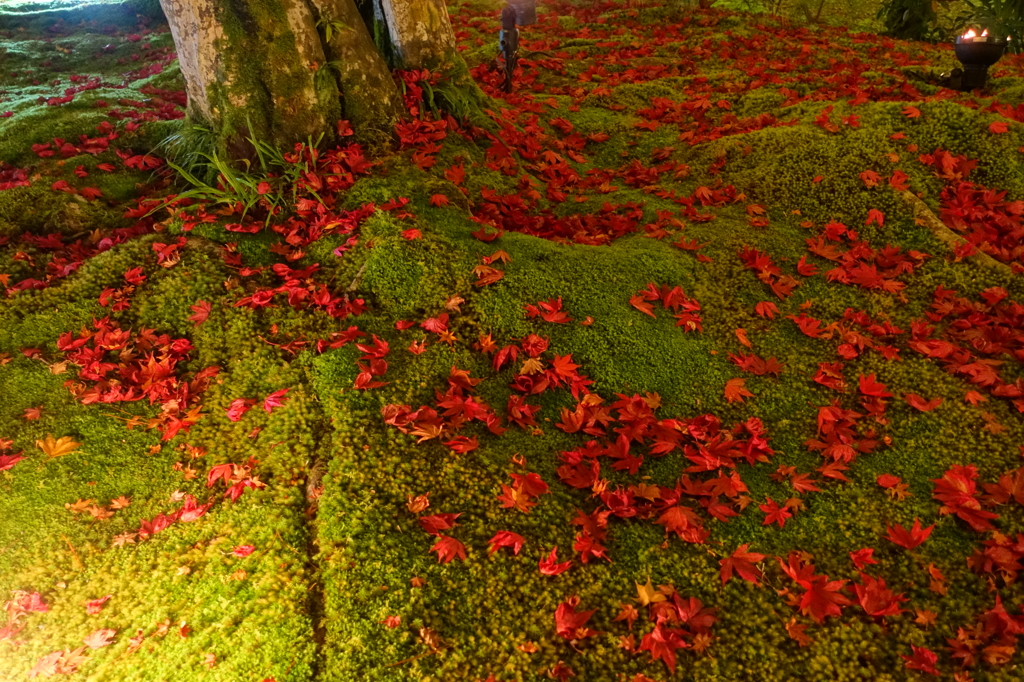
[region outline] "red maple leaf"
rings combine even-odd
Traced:
[[[792,514],[786,506],[781,507],[768,496],[765,504],[759,505],[759,509],[767,515],[762,524],[763,525],[770,525],[777,522],[780,528],[784,527],[786,520],[792,517]]]
[[[462,454],[463,454],[473,451],[479,447],[479,443],[477,437],[458,436],[455,438],[443,443],[453,451]]]
[[[661,660],[666,664],[673,675],[676,667],[676,650],[690,646],[680,636],[686,632],[680,629],[666,627],[663,623],[658,623],[652,631],[643,637],[639,650],[650,652],[653,660]]]
[[[216,465],[211,468],[208,474],[207,487],[212,487],[217,480],[223,479],[226,484],[229,483],[233,475],[235,465],[228,463]]]
[[[756,304],[755,309],[756,314],[757,314],[763,318],[774,319],[775,315],[779,313],[777,306],[773,302],[767,301],[763,301]]]
[[[263,404],[264,409],[267,413],[271,413],[273,409],[282,405],[287,401],[286,395],[291,388],[286,388],[273,392],[266,397]]]
[[[984,532],[995,528],[990,521],[999,518],[997,514],[982,510],[980,501],[976,497],[977,493],[975,479],[978,473],[973,465],[955,465],[939,479],[930,479],[935,485],[932,497],[943,504],[939,514],[954,514],[967,523],[977,532]]]
[[[439,537],[441,531],[449,530],[457,525],[456,520],[462,513],[445,513],[419,517],[418,521],[425,532]]]
[[[579,367],[579,365],[572,363],[572,354],[564,356],[555,355],[551,363],[553,372],[560,377],[568,379],[578,376],[576,371]]]
[[[561,564],[557,563],[557,546],[555,546],[547,557],[540,560],[538,565],[540,573],[544,575],[555,576],[564,572],[571,567],[572,561],[568,561]]]
[[[211,303],[200,299],[195,305],[191,305],[190,308],[194,314],[187,318],[191,323],[192,321],[197,327],[207,320],[208,317],[211,310]]]
[[[745,581],[760,585],[759,580],[763,572],[754,564],[765,559],[765,555],[747,551],[749,544],[742,544],[728,557],[719,561],[721,566],[720,573],[722,585],[724,585],[731,579],[734,572]]]
[[[744,403],[744,397],[757,397],[745,387],[746,378],[733,378],[728,380],[725,385],[724,396],[729,403],[738,402]]]
[[[921,647],[911,644],[913,656],[900,655],[906,662],[905,666],[907,669],[920,671],[937,676],[941,674],[935,667],[938,658],[936,654],[925,647]]]
[[[882,178],[875,171],[869,170],[864,170],[859,176],[864,183],[866,187],[871,188],[877,186]]]
[[[913,549],[922,544],[930,535],[935,525],[922,529],[920,519],[916,518],[912,527],[909,531],[900,525],[895,523],[892,527],[887,526],[887,539],[900,546],[909,549]]]
[[[446,564],[456,557],[465,561],[467,557],[465,546],[457,539],[447,536],[438,536],[437,542],[432,546],[430,551],[438,553],[438,562]]]
[[[897,169],[889,179],[889,183],[894,189],[902,191],[903,190],[907,190],[909,186],[906,181],[910,178],[902,170]]]
[[[873,559],[874,548],[863,548],[849,553],[850,557],[857,569],[862,570],[868,565],[877,564],[878,562]]]
[[[20,456],[21,452],[10,455],[0,455],[0,471],[9,470],[19,462],[27,458]]]
[[[854,583],[853,588],[860,604],[867,614],[874,617],[894,616],[906,611],[898,606],[907,600],[902,594],[896,595],[888,589],[884,580],[880,578],[876,579],[866,574],[861,573],[862,584]]]
[[[886,386],[879,382],[875,381],[875,375],[871,374],[867,376],[859,375],[858,379],[860,392],[864,395],[883,398],[893,396],[886,391]]]
[[[942,403],[942,397],[937,397],[931,400],[926,400],[922,397],[913,393],[908,393],[904,396],[907,403],[919,411],[926,412],[933,410]]]
[[[829,616],[839,617],[844,606],[854,603],[841,592],[847,581],[843,580],[829,581],[826,575],[818,575],[811,578],[810,585],[806,592],[802,595],[799,606],[802,614],[811,616],[819,625]]]
[[[585,627],[586,623],[596,610],[578,612],[574,610],[580,601],[579,597],[574,595],[557,607],[554,614],[556,633],[567,640],[577,640],[598,635],[597,631]]]
[[[99,614],[104,604],[113,596],[109,594],[101,598],[90,601],[86,603],[86,610],[88,615],[94,615]]]
[[[630,303],[633,307],[647,315],[656,318],[652,304],[645,301],[644,297],[638,294],[631,297],[630,299]]]
[[[885,489],[889,489],[898,485],[902,482],[901,478],[891,474],[885,473],[879,475],[876,479],[876,483],[881,487]]]
[[[512,549],[514,555],[517,555],[524,544],[525,540],[521,535],[508,531],[498,531],[492,539],[488,541],[490,546],[488,553],[489,556],[497,551],[502,547],[508,547]]]
[[[230,421],[235,422],[239,421],[245,413],[255,405],[257,399],[238,398],[232,401],[232,402],[227,410],[227,415]]]

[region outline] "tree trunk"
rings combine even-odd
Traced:
[[[343,115],[356,129],[359,137],[369,140],[390,139],[394,124],[403,113],[402,99],[389,70],[378,50],[353,0],[313,0],[322,18],[331,18],[342,23],[339,31],[332,30],[331,40],[325,43],[327,55],[336,73],[343,100]]]
[[[460,59],[457,54],[455,38],[447,11],[445,0],[380,0],[398,67],[406,69],[429,69],[446,73],[452,71]]]
[[[246,140],[251,131],[260,140],[283,147],[331,132],[343,113],[358,131],[372,135],[389,129],[401,111],[401,100],[395,84],[368,33],[352,0],[160,0],[170,25],[188,95],[190,120],[215,131],[225,152],[232,158],[250,158],[253,150]],[[317,29],[318,21],[321,27],[331,24],[331,40],[326,45]],[[344,109],[338,95],[339,85],[345,102]]]

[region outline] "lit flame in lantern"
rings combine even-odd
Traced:
[[[973,29],[968,29],[968,30],[962,37],[965,39],[972,39],[977,36],[977,35]]]

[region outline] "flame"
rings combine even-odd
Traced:
[[[973,29],[968,29],[968,30],[962,37],[965,39],[971,39],[977,36],[977,35]]]
[[[982,34],[982,37],[987,37],[988,35],[988,31],[989,30],[985,29]]]

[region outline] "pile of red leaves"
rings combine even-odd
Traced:
[[[168,440],[180,431],[186,432],[200,417],[199,397],[207,388],[211,378],[217,375],[220,368],[214,365],[189,376],[180,365],[187,361],[192,345],[187,339],[172,339],[166,334],[158,334],[149,328],[133,333],[107,318],[93,321],[93,329],[84,328],[76,335],[71,332],[61,334],[56,346],[68,362],[79,367],[78,377],[81,381],[68,380],[64,384],[82,404],[131,402],[148,399],[150,404],[160,404],[161,411],[156,417],[146,420],[147,427],[161,430],[163,440]],[[143,417],[136,416],[128,420],[129,426],[143,423]]]

